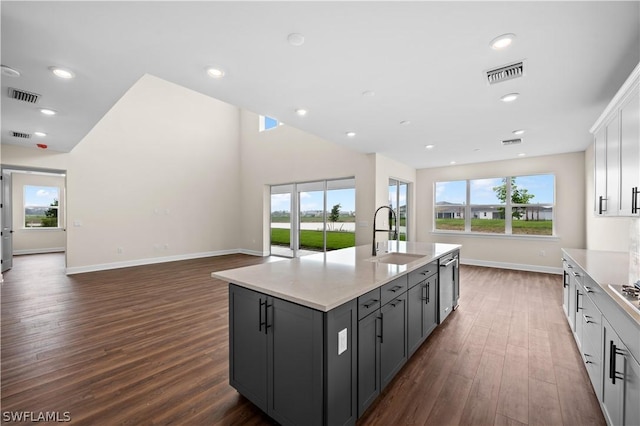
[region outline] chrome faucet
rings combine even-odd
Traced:
[[[377,255],[376,238],[376,232],[387,232],[391,231],[391,223],[389,223],[389,230],[385,229],[376,229],[376,217],[378,212],[382,209],[387,209],[391,212],[394,221],[396,225],[396,229],[393,232],[393,238],[397,240],[398,238],[398,233],[397,229],[398,225],[397,218],[395,211],[391,207],[387,206],[381,206],[375,211],[373,221],[373,238],[372,255],[375,256]]]

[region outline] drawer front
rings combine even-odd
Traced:
[[[381,305],[380,288],[377,288],[363,295],[358,298],[358,318],[359,320],[365,317],[380,308]]]
[[[380,288],[381,292],[381,303],[383,306],[390,301],[397,298],[401,295],[407,291],[407,276],[403,276],[392,281],[384,285]]]
[[[426,265],[422,266],[414,271],[410,272],[408,276],[408,288],[411,288],[437,272],[438,270],[438,262],[437,260]]]
[[[599,400],[602,401],[602,380],[603,368],[602,361],[598,347],[598,345],[588,338],[583,340],[582,357],[585,363],[588,374],[594,390]]]
[[[583,320],[583,339],[589,339],[595,342],[601,341],[601,314],[587,293],[586,292],[581,296],[580,300],[582,307],[579,314],[577,314],[582,316],[576,320]]]

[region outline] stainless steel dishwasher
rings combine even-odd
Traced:
[[[458,251],[440,260],[439,293],[439,323],[442,323],[451,312],[458,307],[459,290],[458,281],[458,270],[459,256]]]

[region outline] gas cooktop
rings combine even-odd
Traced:
[[[636,312],[640,313],[640,281],[634,285],[615,285],[609,284],[609,288],[610,288],[624,301],[632,307],[633,307]]]

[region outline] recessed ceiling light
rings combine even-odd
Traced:
[[[477,148],[473,149],[474,152],[476,152],[480,151],[480,148]]]
[[[290,45],[295,46],[300,46],[304,43],[305,39],[304,35],[303,35],[299,33],[292,33],[288,35],[287,39]]]
[[[367,97],[371,97],[375,96],[375,92],[371,90],[367,90],[362,92],[362,96]]]
[[[524,153],[520,153],[519,152],[518,157],[523,157],[527,155]]]
[[[455,165],[456,163],[456,161],[451,161],[450,163],[451,165]]]
[[[436,146],[432,144],[428,144],[430,145],[426,145],[425,148],[425,149],[430,150],[434,148]]]
[[[355,137],[356,135],[356,133],[352,131],[348,131],[350,132],[346,132],[346,136],[351,137]]]
[[[217,79],[224,78],[225,74],[224,70],[214,67],[210,67],[206,69],[207,74],[211,77]]]
[[[518,130],[514,130],[512,133],[515,135],[521,135],[525,133],[525,130],[524,129],[520,129]]]
[[[75,75],[72,71],[63,68],[52,66],[48,68],[54,75],[60,78],[65,79],[71,79],[75,77]]]
[[[35,133],[34,131],[34,135],[37,136],[41,137],[45,137],[47,134],[43,132],[36,131]]]
[[[500,100],[504,102],[512,102],[516,100],[518,98],[519,94],[520,93],[509,93],[511,94],[507,94],[501,97]]]
[[[504,34],[497,37],[493,39],[490,43],[490,47],[495,50],[499,50],[508,47],[512,42],[515,37],[516,37],[515,34],[509,33],[508,34]]]
[[[406,126],[411,124],[411,121],[407,120],[404,120],[400,122],[400,125]]]
[[[21,75],[19,71],[7,66],[3,65],[0,66],[2,76],[13,77],[18,77]]]
[[[56,114],[57,112],[51,109],[45,108],[43,108],[39,110],[42,114],[51,116]]]
[[[295,110],[295,113],[299,116],[304,116],[309,112],[305,109],[299,108]]]

